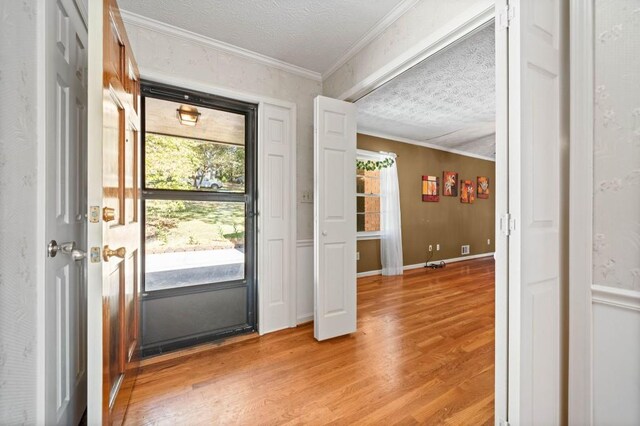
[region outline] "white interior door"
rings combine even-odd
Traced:
[[[87,58],[87,30],[72,0],[45,1],[46,103],[46,194],[45,225],[46,241],[52,241],[45,265],[45,280],[44,327],[45,333],[44,424],[78,424],[86,405],[86,293],[85,264],[86,190],[85,155],[87,123],[87,95],[86,80]]]
[[[325,97],[319,96],[314,99],[314,195],[315,201],[314,210],[314,335],[317,340],[324,340],[356,331],[357,304],[356,299],[356,108],[354,104]]]
[[[551,425],[564,423],[562,403],[566,335],[563,326],[566,315],[563,299],[567,285],[566,244],[567,225],[568,167],[568,63],[568,0],[509,0],[509,43],[509,108],[509,209],[514,221],[509,243],[509,395],[508,419],[511,424],[530,424]]]

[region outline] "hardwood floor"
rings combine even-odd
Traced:
[[[471,424],[493,424],[494,378],[494,260],[489,258],[452,264],[441,270],[408,270],[402,278],[376,276],[358,279],[358,331],[351,335],[322,342],[314,341],[312,324],[233,343],[183,358],[143,367],[133,390],[125,421],[129,425],[163,424],[172,425],[221,424]]]

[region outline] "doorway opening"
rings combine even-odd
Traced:
[[[147,356],[233,335],[256,331],[256,283],[257,265],[255,216],[257,199],[256,135],[257,105],[145,81],[141,86],[142,104],[142,135],[141,176],[143,224],[142,241],[143,252],[142,271],[142,355]]]

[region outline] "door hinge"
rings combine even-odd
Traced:
[[[510,24],[513,19],[515,15],[515,7],[510,5],[506,5],[498,15],[498,19],[499,27],[504,29],[509,28]]]
[[[500,227],[504,235],[508,237],[515,229],[515,220],[510,213],[505,213],[505,214],[501,219]]]

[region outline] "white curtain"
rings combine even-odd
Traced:
[[[380,177],[381,181],[381,253],[382,275],[399,275],[403,274],[403,262],[400,201],[399,187],[396,163],[394,161],[393,165],[381,169]]]

